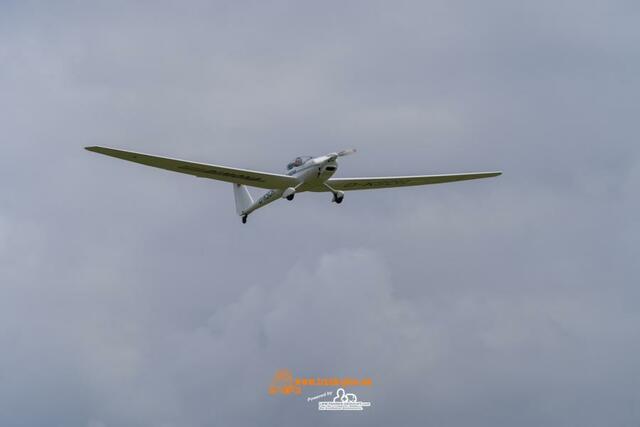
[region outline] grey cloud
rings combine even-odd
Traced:
[[[144,3],[3,2],[0,8],[0,305],[0,416],[2,425],[255,425],[287,425],[304,418],[309,424],[566,425],[628,425],[638,422],[637,252],[639,163],[636,126],[638,87],[638,7],[630,2],[566,1],[534,4],[453,2],[251,3],[224,2]],[[291,157],[357,147],[360,152],[340,162],[340,176],[504,169],[500,179],[394,191],[354,192],[337,208],[324,194],[306,194],[257,212],[245,228],[237,221],[229,185],[157,171],[86,153],[82,145],[101,144],[233,166],[280,171]],[[360,371],[373,375],[372,409],[361,416],[327,417],[292,399],[272,399],[265,391],[276,368],[313,372]]]

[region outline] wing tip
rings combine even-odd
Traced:
[[[84,149],[88,151],[97,153],[101,154],[110,155],[115,152],[118,152],[119,150],[108,148],[110,147],[100,146],[85,146]]]

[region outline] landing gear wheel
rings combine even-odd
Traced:
[[[342,202],[344,198],[344,196],[340,197],[335,198],[335,202],[338,204],[342,203]]]
[[[246,224],[248,215],[243,215],[242,218],[242,223],[245,224]]]
[[[294,198],[295,194],[292,194],[286,197],[286,199],[290,201],[292,201]]]

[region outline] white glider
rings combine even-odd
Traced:
[[[493,177],[501,175],[500,171],[487,172],[431,175],[349,178],[332,178],[338,168],[337,159],[355,152],[356,150],[346,150],[314,158],[309,156],[298,157],[288,164],[286,174],[276,174],[181,160],[98,146],[85,147],[90,151],[121,159],[171,171],[233,183],[237,215],[242,217],[242,222],[246,223],[248,215],[254,211],[280,198],[293,199],[295,194],[307,191],[333,193],[333,202],[340,204],[343,200],[345,191],[425,185]],[[255,202],[246,186],[256,187],[269,190]]]

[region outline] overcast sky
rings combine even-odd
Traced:
[[[488,1],[247,2],[5,1],[0,1],[0,410],[1,426],[163,427],[328,425],[405,426],[636,426],[640,421],[639,201],[640,3],[622,0]],[[354,146],[359,153],[340,160],[339,177],[504,170],[500,178],[435,186],[347,193],[343,205],[331,204],[329,194],[306,193],[255,212],[244,226],[235,212],[231,185],[153,169],[83,151],[85,145],[102,145],[277,173],[296,155],[319,155]],[[282,367],[300,376],[371,376],[373,388],[353,390],[373,405],[363,413],[322,413],[304,399],[324,389],[305,390],[301,397],[267,395],[271,376]]]

